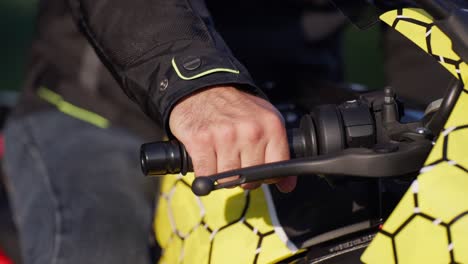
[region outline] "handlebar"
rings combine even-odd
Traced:
[[[430,141],[416,141],[411,143],[376,145],[373,149],[357,148],[352,148],[344,150],[340,153],[295,159],[286,161],[272,163],[244,168],[225,172],[205,177],[197,177],[192,184],[192,191],[199,196],[207,195],[213,190],[237,186],[245,183],[292,175],[298,176],[315,174],[326,175],[332,175],[375,178],[405,175],[418,170],[422,165],[432,146]],[[146,160],[144,170],[148,170],[148,160],[149,156],[146,154],[150,148],[168,149],[177,150],[177,146],[183,146],[175,140],[174,141],[145,144],[146,146],[142,147],[142,160]],[[236,179],[223,183],[218,183],[218,181],[233,176],[240,176]],[[178,172],[173,170],[171,173],[180,173],[184,174],[182,170]],[[169,166],[163,169],[174,169]]]
[[[182,143],[176,140],[169,141],[164,141],[147,143],[142,145],[140,151],[140,158],[142,171],[145,176],[155,176],[169,174],[175,174],[180,173],[184,175],[189,172],[193,172],[193,165],[190,157]],[[288,140],[291,157],[297,158],[316,155],[317,152],[314,134],[315,132],[309,130],[314,128],[312,127],[310,118],[303,118],[301,128],[288,130]]]
[[[370,110],[367,104],[357,100],[350,100],[339,106],[333,105],[323,105],[318,107],[310,114],[305,115],[301,117],[299,128],[289,129],[287,133],[290,153],[291,158],[296,158],[309,157],[337,152],[350,147],[371,147],[376,143],[375,126]],[[191,160],[183,144],[175,140],[167,142],[159,142],[149,143],[142,145],[140,154],[142,170],[145,175],[152,176],[179,173],[185,174],[193,169]],[[387,118],[395,119],[397,110]],[[395,104],[392,100],[392,108]]]
[[[337,175],[344,176],[373,178],[399,176],[417,172],[421,167],[432,146],[431,141],[433,137],[432,132],[424,126],[422,122],[403,124],[399,122],[399,108],[392,90],[388,88],[382,93],[372,93],[363,95],[357,100],[348,101],[340,105],[327,105],[319,106],[309,114],[302,116],[299,128],[288,130],[288,138],[292,160],[272,163],[239,169],[220,173],[204,177],[197,177],[192,184],[192,191],[198,195],[207,195],[213,190],[240,185],[244,183],[291,175],[319,175],[330,176]],[[162,142],[155,142],[142,145],[140,154],[143,173],[148,176],[180,173],[184,175],[193,170],[192,162],[184,146],[176,140]],[[236,179],[220,183],[219,180],[238,175]]]

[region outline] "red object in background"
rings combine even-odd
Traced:
[[[0,264],[13,264],[13,263],[4,253],[0,248]],[[4,151],[3,146],[4,148],[4,143],[3,136],[4,135],[0,134],[0,159],[3,158]]]
[[[0,264],[13,264],[13,262],[5,255],[1,249],[0,250]]]

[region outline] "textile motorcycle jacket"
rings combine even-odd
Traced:
[[[114,1],[102,0],[98,1],[78,0],[63,1],[57,0],[40,0],[37,28],[31,52],[24,92],[14,116],[20,116],[52,106],[37,95],[39,88],[45,87],[60,95],[66,101],[107,118],[112,122],[146,135],[155,129],[155,123],[145,119],[123,94],[117,83],[121,86],[127,95],[137,103],[143,111],[159,124],[167,123],[170,110],[179,99],[201,88],[222,84],[230,84],[260,96],[264,96],[255,84],[246,68],[246,62],[249,69],[260,68],[269,73],[267,66],[282,63],[300,65],[314,64],[316,69],[324,69],[320,76],[339,76],[340,64],[336,32],[344,19],[328,2],[315,0],[282,2],[278,1],[246,1],[224,2],[192,0],[150,1],[141,0],[131,1],[118,0]],[[303,28],[304,13],[310,10],[332,14],[330,26]],[[77,24],[89,41],[79,34]],[[220,32],[230,41],[227,45],[221,36]],[[216,30],[208,6],[216,21]],[[236,52],[235,57],[228,46]],[[275,70],[281,72],[281,67]]]
[[[247,71],[233,56],[220,36],[215,30],[207,9],[202,1],[151,1],[139,0],[130,2],[122,0],[116,1],[85,1],[69,1],[74,16],[77,20],[80,27],[96,50],[100,58],[107,66],[128,96],[138,103],[153,118],[159,121],[168,119],[170,110],[179,99],[201,88],[221,84],[232,83],[258,94],[261,92],[255,86]]]
[[[257,88],[247,70],[234,56],[216,29],[205,3],[201,0],[147,1],[143,0],[131,1],[106,1],[70,0],[70,4],[74,16],[80,27],[97,51],[99,56],[109,69],[130,98],[137,102],[153,119],[167,123],[170,111],[178,100],[202,88],[222,84],[231,84],[257,95],[263,96],[261,91]],[[302,3],[285,4],[281,1],[240,1],[235,3],[236,8],[230,12],[231,23],[240,20],[239,24],[243,24],[255,15],[245,16],[236,10],[247,9],[263,18],[264,22],[268,23],[270,18],[278,16],[285,17],[297,17]],[[261,12],[268,12],[267,17]]]

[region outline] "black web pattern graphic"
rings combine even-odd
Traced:
[[[463,83],[463,79],[461,75],[460,64],[464,63],[461,59],[455,60],[448,58],[436,53],[432,47],[432,30],[436,25],[433,23],[427,23],[413,18],[405,17],[403,13],[403,9],[397,9],[397,17],[391,26],[392,28],[396,29],[397,25],[402,22],[406,22],[425,28],[426,35],[426,39],[425,43],[426,45],[425,49],[429,55],[441,63],[452,65],[457,73],[458,79],[462,82],[463,92],[468,93],[468,91]]]
[[[450,257],[450,263],[453,264],[457,263],[455,257],[455,249],[453,245],[452,227],[456,223],[463,219],[468,219],[468,210],[460,213],[448,222],[444,222],[435,216],[425,212],[422,212],[419,208],[420,202],[418,194],[418,182],[416,179],[412,186],[413,198],[413,214],[406,219],[394,232],[389,232],[384,229],[380,230],[379,233],[391,239],[392,244],[393,256],[395,264],[399,263],[398,253],[396,244],[397,236],[409,225],[416,219],[420,218],[429,221],[438,226],[446,230],[447,247]],[[466,132],[468,131],[468,124],[462,126],[445,129],[441,134],[443,137],[443,144],[442,157],[439,159],[426,166],[421,170],[422,172],[434,169],[437,165],[441,165],[443,163],[453,166],[467,174],[468,172],[465,164],[461,164],[457,163],[456,158],[451,156],[448,143],[451,137],[457,133]]]
[[[173,231],[167,243],[169,245],[173,239],[179,239],[181,242],[181,250],[179,259],[179,263],[183,262],[184,258],[184,244],[194,231],[201,227],[203,227],[210,235],[210,239],[208,263],[212,263],[212,259],[213,251],[216,246],[216,236],[235,224],[239,223],[244,226],[251,232],[258,237],[257,248],[255,252],[241,252],[244,254],[254,254],[253,264],[257,263],[261,252],[262,244],[265,238],[275,233],[274,228],[263,233],[259,230],[246,219],[246,215],[250,205],[251,196],[250,191],[244,191],[245,202],[242,211],[235,219],[224,225],[216,229],[209,224],[205,216],[201,217],[199,222],[197,223],[186,233],[181,232],[173,221],[173,214],[170,203],[171,203],[172,196],[171,192],[173,192],[177,185],[177,188],[186,188],[186,190],[191,192],[191,185],[180,176],[172,185],[168,193],[163,193],[160,195],[160,199],[164,199],[167,203],[168,212],[166,212],[171,220]],[[165,249],[163,247],[162,254],[165,254]]]
[[[413,212],[406,220],[402,222],[394,232],[385,231],[385,224],[379,233],[391,240],[391,248],[393,255],[394,264],[401,262],[401,256],[398,251],[397,243],[399,235],[412,224],[417,220],[427,221],[444,230],[447,243],[446,248],[450,257],[449,263],[453,264],[457,263],[455,249],[462,250],[458,247],[454,247],[453,234],[453,226],[457,223],[468,218],[468,210],[460,213],[447,222],[443,221],[439,218],[426,212],[421,211],[420,206],[420,200],[418,183],[416,179],[411,188],[412,194]],[[431,45],[432,39],[432,31],[435,26],[435,23],[428,23],[404,16],[402,8],[397,11],[397,17],[391,27],[396,28],[398,24],[404,21],[425,28],[426,36],[425,47],[428,53],[439,62],[453,66],[462,84],[459,89],[463,89],[463,93],[468,93],[462,78],[460,67],[464,62],[460,59],[456,60],[442,56],[434,51]],[[457,163],[457,158],[452,156],[449,150],[450,143],[455,134],[468,131],[468,123],[464,125],[446,128],[441,134],[439,138],[443,143],[441,158],[424,167],[420,172],[428,171],[444,163],[453,166],[467,174],[468,172],[466,164],[461,164]]]
[[[399,259],[397,247],[396,242],[399,234],[412,223],[417,219],[423,219],[441,228],[445,229],[445,232],[447,240],[447,249],[449,253],[450,257],[450,264],[456,264],[454,253],[455,255],[452,232],[452,228],[454,224],[465,218],[468,218],[468,211],[464,211],[456,216],[449,222],[445,222],[440,219],[429,214],[421,211],[419,207],[419,202],[418,191],[416,187],[414,187],[418,185],[418,181],[416,179],[412,186],[413,196],[413,214],[406,219],[394,232],[388,232],[383,229],[379,231],[380,234],[385,236],[391,239],[394,263],[399,263]]]

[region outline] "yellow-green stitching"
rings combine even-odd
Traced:
[[[172,61],[172,65],[177,74],[181,79],[186,80],[191,80],[195,79],[208,75],[212,73],[219,72],[226,72],[230,73],[239,74],[240,72],[236,70],[225,68],[217,68],[211,69],[207,71],[203,72],[191,77],[187,77],[182,75],[177,66],[175,62],[175,60],[173,57]]]
[[[58,110],[65,114],[66,114],[75,118],[94,125],[101,128],[108,128],[110,124],[109,120],[97,114],[82,108],[76,106],[67,102],[58,94],[52,91],[45,87],[40,87],[37,92],[38,96],[42,99],[56,106]]]

